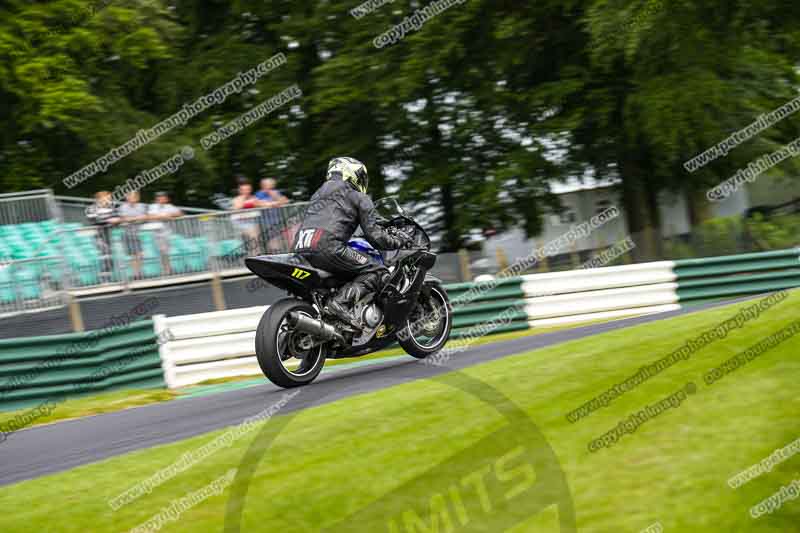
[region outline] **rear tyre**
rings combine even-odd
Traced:
[[[421,294],[417,305],[411,312],[406,321],[406,326],[398,335],[398,341],[401,347],[410,355],[419,359],[424,359],[440,351],[449,339],[452,326],[452,310],[449,299],[445,290],[439,283],[433,283],[428,286],[429,298]]]
[[[262,317],[257,329],[255,345],[257,359],[262,372],[271,382],[280,387],[291,388],[307,385],[314,381],[323,368],[326,356],[324,345],[310,347],[313,342],[309,335],[295,330],[289,325],[289,314],[293,312],[304,314],[312,318],[320,318],[317,310],[306,302],[293,298],[281,299],[269,307]]]

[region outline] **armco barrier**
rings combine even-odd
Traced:
[[[168,329],[173,339],[161,345],[160,349],[166,384],[171,388],[183,387],[209,380],[245,375],[262,375],[254,351],[254,336],[259,320],[268,307],[260,306],[243,309],[174,317],[156,316],[154,322],[157,335]],[[471,330],[475,326],[494,322],[491,333],[497,333],[521,330],[529,328],[521,279],[501,280],[485,284],[460,284],[446,286],[452,302],[455,302],[452,338],[458,338],[471,335]]]
[[[0,341],[0,409],[6,410],[23,408],[50,400],[54,402],[79,395],[123,388],[143,388],[164,387],[164,380],[159,355],[157,338],[154,331],[152,321],[147,320],[116,328],[84,333],[5,340]]]
[[[681,302],[706,300],[769,292],[796,287],[800,287],[800,248],[788,250],[728,256],[675,261],[675,269],[678,285],[678,297]]]
[[[531,275],[525,276],[522,287],[527,299],[526,310],[532,327],[542,327],[671,311],[679,309],[676,278],[671,261]]]

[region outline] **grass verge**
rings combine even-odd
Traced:
[[[118,411],[135,407],[172,400],[180,395],[176,392],[162,389],[151,389],[149,390],[122,390],[101,394],[71,399],[58,403],[57,407],[47,414],[38,418],[25,427],[31,427],[71,419]],[[0,412],[0,425],[7,423],[36,408],[28,408],[20,410]]]

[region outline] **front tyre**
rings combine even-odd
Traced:
[[[312,337],[291,327],[289,323],[289,314],[293,312],[306,315],[311,318],[319,318],[317,310],[306,302],[293,298],[281,299],[269,307],[262,317],[257,329],[255,345],[257,360],[264,375],[277,386],[285,388],[293,388],[309,384],[321,373],[325,360],[325,346],[315,343]]]
[[[449,299],[445,290],[438,282],[426,285],[428,295],[426,297],[423,290],[420,294],[418,304],[413,308],[406,321],[406,326],[398,335],[398,341],[402,348],[410,355],[420,359],[424,359],[440,351],[448,341],[452,327],[452,310]]]

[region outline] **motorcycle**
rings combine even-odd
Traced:
[[[357,328],[323,316],[322,311],[326,303],[347,280],[338,279],[330,273],[314,267],[303,257],[297,254],[268,255],[246,258],[246,267],[266,282],[288,292],[290,296],[271,304],[260,320],[256,333],[255,344],[257,359],[264,376],[283,389],[303,386],[312,383],[323,369],[326,359],[359,358],[397,343],[411,356],[422,360],[440,351],[449,339],[452,326],[452,310],[448,296],[441,281],[428,273],[435,264],[437,256],[431,250],[431,241],[424,229],[404,212],[395,199],[387,198],[376,203],[376,207],[390,214],[382,224],[389,233],[406,235],[413,244],[410,248],[388,252],[379,252],[363,239],[356,238],[349,240],[349,246],[367,255],[370,260],[388,267],[389,277],[377,293],[365,295],[355,306],[353,311],[358,321]]]

